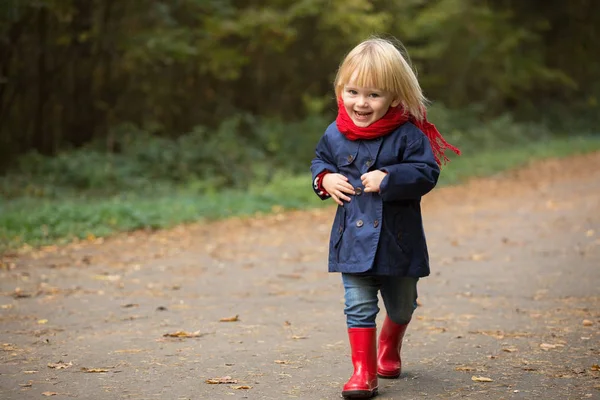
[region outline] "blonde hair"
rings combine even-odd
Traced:
[[[363,87],[372,87],[392,93],[395,99],[399,99],[403,107],[418,120],[423,119],[427,101],[418,82],[417,77],[410,64],[410,60],[389,40],[378,38],[373,38],[362,42],[349,52],[339,66],[335,80],[334,87],[337,98],[341,97],[344,87],[352,80],[353,84]]]

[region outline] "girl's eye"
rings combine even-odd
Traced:
[[[371,93],[371,94],[370,96],[374,98],[376,98],[380,96],[379,94],[375,93]]]
[[[356,95],[357,93],[357,91],[355,90],[349,89],[348,92],[353,95]]]

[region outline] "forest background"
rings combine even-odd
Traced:
[[[103,236],[132,229],[165,227],[188,221],[318,205],[307,172],[316,142],[336,114],[332,83],[339,62],[352,46],[373,35],[398,38],[408,51],[427,97],[431,100],[428,117],[463,154],[444,169],[441,184],[454,183],[474,175],[490,174],[544,156],[557,156],[599,149],[600,95],[600,2],[589,0],[405,0],[399,1],[377,0],[0,0],[0,250]]]

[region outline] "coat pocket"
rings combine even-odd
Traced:
[[[401,209],[398,213],[396,213],[393,219],[393,233],[397,246],[407,255],[411,255],[414,248],[415,231],[416,233],[418,229],[418,219],[414,211],[411,207],[406,207]]]
[[[333,248],[338,248],[340,244],[345,228],[345,209],[342,207],[338,207],[333,223],[331,235],[331,239],[330,243]]]
[[[330,247],[329,251],[330,255],[330,261],[338,263],[340,259],[340,249],[342,245],[342,239],[344,234],[345,228],[345,209],[342,207],[338,207],[332,227],[330,238]]]

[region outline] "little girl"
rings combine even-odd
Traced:
[[[329,126],[318,143],[311,167],[314,190],[321,199],[331,198],[339,205],[334,219],[329,246],[329,272],[341,272],[345,295],[345,309],[354,373],[343,388],[342,395],[347,398],[369,398],[377,394],[377,378],[398,378],[401,372],[400,351],[404,334],[410,321],[416,304],[418,278],[429,275],[429,264],[420,206],[420,198],[435,187],[440,171],[440,159],[447,161],[444,151],[450,149],[459,154],[459,150],[448,144],[425,116],[425,99],[415,74],[401,52],[389,41],[382,39],[370,39],[358,45],[345,57],[338,70],[334,86],[339,108],[336,121]],[[376,317],[378,313],[378,292],[380,290],[387,314],[380,332],[378,353],[376,343]]]

